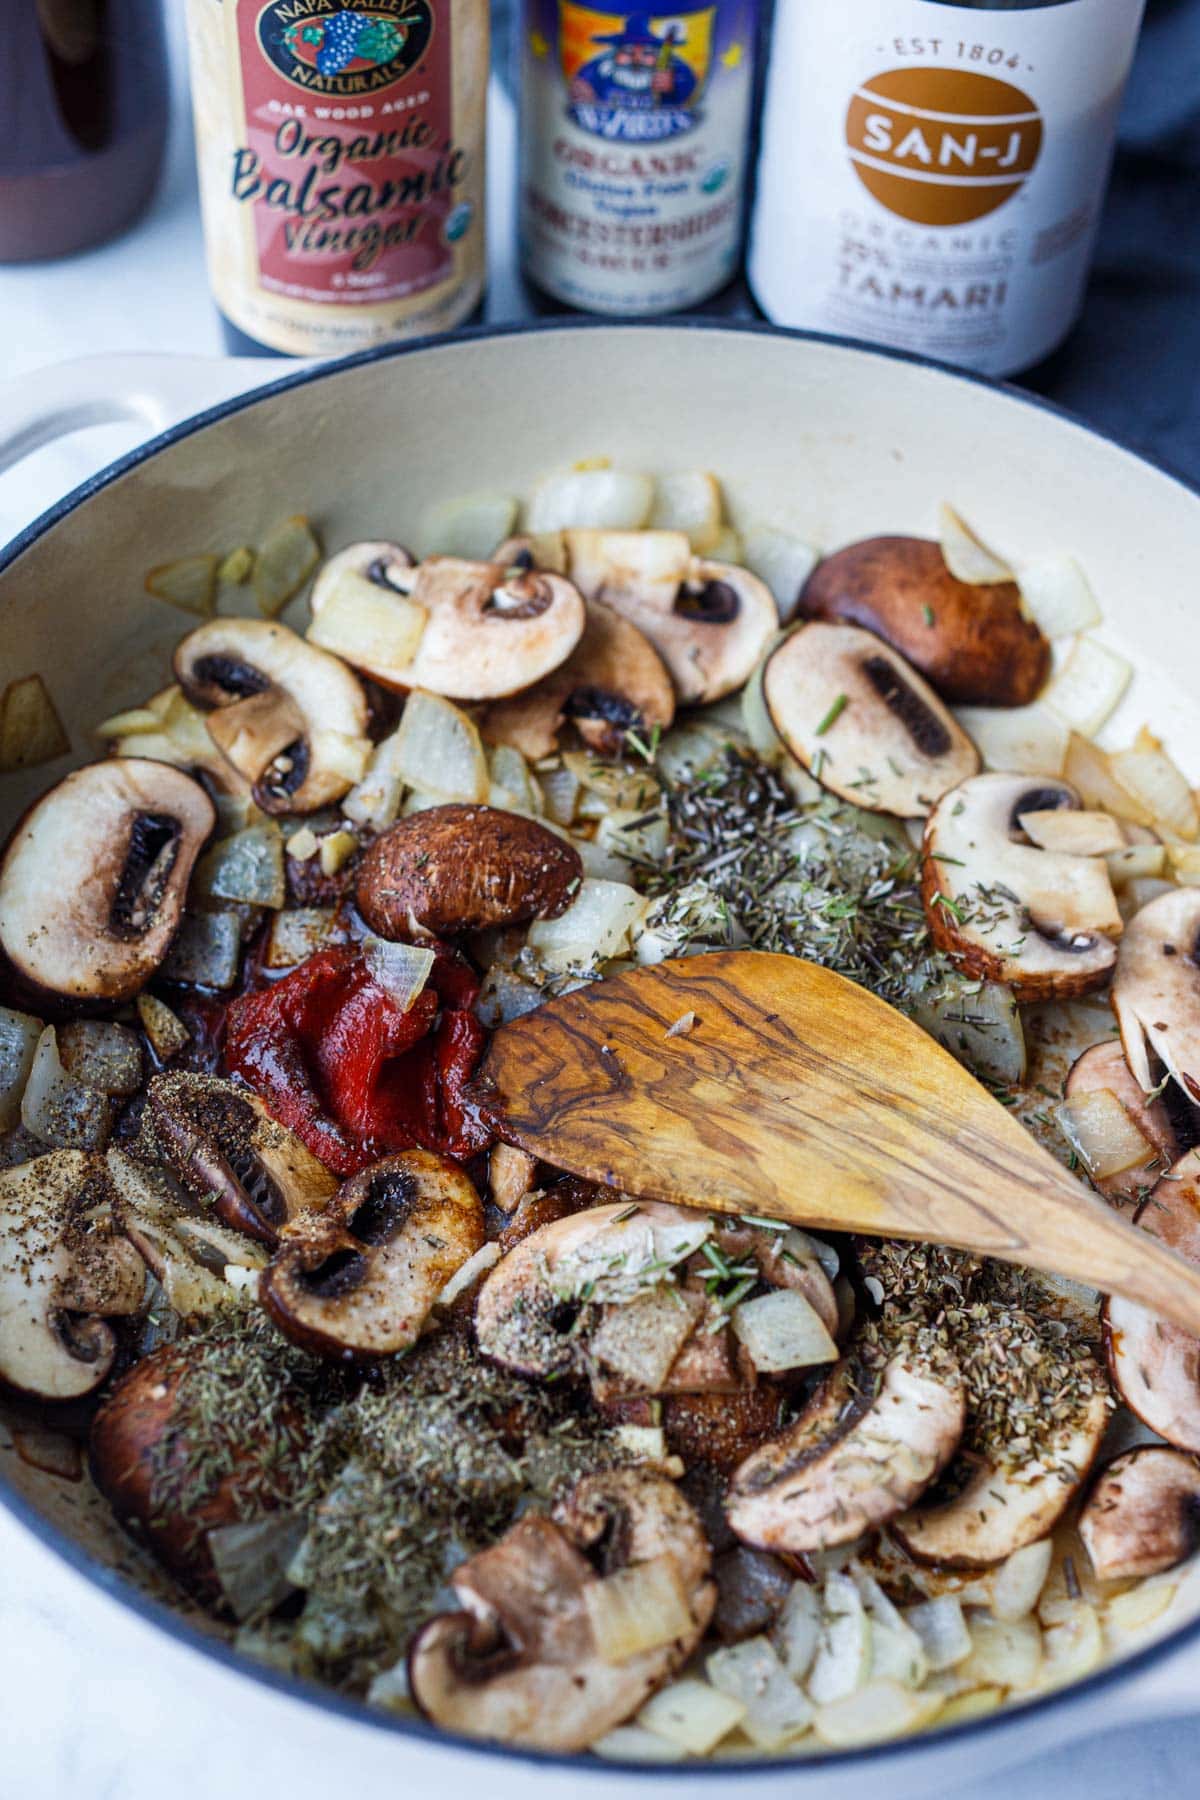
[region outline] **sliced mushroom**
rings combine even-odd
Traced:
[[[771,720],[785,746],[827,789],[863,808],[907,818],[923,817],[943,794],[978,771],[980,759],[975,747],[927,683],[888,644],[857,627],[814,621],[785,636],[763,666],[762,692]]]
[[[577,849],[531,818],[490,807],[453,803],[424,809],[392,825],[369,847],[357,871],[356,903],[372,930],[389,939],[405,939],[422,930],[442,936],[557,917],[569,908],[584,874]]]
[[[187,635],[175,649],[174,674],[190,700],[209,711],[206,728],[225,757],[253,787],[256,803],[267,813],[306,813],[338,801],[363,774],[370,751],[368,702],[361,683],[339,658],[313,646],[285,626],[272,621],[231,618],[213,620]]]
[[[942,798],[929,819],[924,837],[922,895],[933,941],[969,976],[1007,983],[1021,1001],[1075,996],[1101,985],[1115,964],[1122,923],[1104,859],[1044,851],[1031,843],[1019,824],[1022,813],[1080,805],[1075,791],[1064,781],[1002,773],[977,775]]]
[[[1036,624],[1023,616],[1019,589],[1014,581],[968,585],[951,574],[937,541],[891,535],[854,542],[819,562],[799,600],[798,614],[862,627],[888,642],[949,702],[1012,707],[1029,704],[1043,688],[1050,669],[1050,645]]]
[[[709,1548],[692,1507],[669,1481],[647,1472],[627,1470],[585,1477],[548,1518],[526,1515],[496,1545],[460,1564],[450,1579],[463,1610],[435,1618],[417,1635],[409,1655],[410,1692],[424,1713],[440,1725],[479,1737],[548,1750],[582,1750],[637,1710],[692,1655],[712,1615],[715,1599]],[[616,1660],[607,1660],[593,1624],[597,1596],[606,1580],[643,1567],[660,1571],[664,1563],[671,1573],[679,1635]]]
[[[1051,1419],[1026,1458],[1009,1466],[976,1454],[951,1470],[949,1480],[958,1488],[952,1499],[920,1506],[892,1522],[891,1533],[915,1560],[953,1568],[968,1569],[988,1567],[1048,1535],[1082,1485],[1098,1451],[1108,1423],[1111,1402],[1099,1366],[1091,1392],[1082,1395],[1059,1422]]]
[[[349,1180],[321,1213],[299,1218],[283,1231],[279,1248],[260,1281],[261,1302],[284,1335],[314,1354],[348,1361],[396,1354],[415,1344],[440,1294],[454,1273],[483,1245],[483,1208],[472,1184],[455,1164],[427,1152],[412,1150],[381,1161]]]
[[[1098,1191],[1115,1204],[1139,1203],[1164,1169],[1176,1160],[1182,1148],[1171,1114],[1162,1097],[1150,1097],[1131,1074],[1120,1043],[1113,1039],[1089,1047],[1072,1065],[1065,1083],[1065,1096],[1069,1101],[1098,1092],[1111,1092],[1154,1153],[1153,1158],[1111,1175],[1089,1177]]]
[[[777,607],[767,585],[743,568],[696,558],[685,533],[672,531],[569,530],[565,534],[571,579],[588,601],[601,601],[633,623],[650,641],[667,665],[681,705],[709,704],[740,688],[748,679],[778,625]]]
[[[755,1451],[734,1473],[726,1504],[730,1524],[743,1541],[762,1549],[801,1553],[845,1544],[896,1517],[918,1497],[952,1457],[964,1429],[964,1393],[957,1368],[947,1355],[932,1356],[919,1347],[897,1349],[864,1393],[862,1372],[851,1358],[840,1363],[804,1412],[791,1426]]]
[[[113,1198],[103,1156],[63,1149],[0,1172],[0,1385],[48,1401],[72,1400],[95,1391],[111,1370],[117,1343],[106,1319],[136,1313],[143,1300],[146,1273],[133,1246],[113,1234],[107,1215]]]
[[[1191,1556],[1200,1544],[1200,1459],[1176,1450],[1146,1444],[1120,1455],[1103,1468],[1091,1489],[1079,1519],[1079,1532],[1097,1577],[1103,1580],[1143,1579],[1171,1569]]]
[[[214,1077],[175,1071],[153,1078],[148,1090],[142,1133],[189,1193],[202,1200],[211,1200],[221,1221],[274,1249],[284,1229],[304,1214],[322,1209],[338,1188],[338,1181],[291,1132],[274,1120],[256,1094]]]
[[[1179,1448],[1200,1453],[1200,1340],[1129,1301],[1113,1295],[1105,1301],[1102,1312],[1110,1373],[1124,1403],[1153,1430]],[[1134,1222],[1191,1262],[1200,1264],[1200,1150],[1191,1150],[1162,1177],[1134,1216]]]
[[[77,1000],[122,1001],[133,997],[162,963],[181,920],[188,882],[197,856],[215,823],[214,805],[199,784],[179,770],[159,761],[123,758],[82,767],[44,794],[19,822],[0,863],[0,945],[20,978],[34,989]]]
[[[426,615],[414,647],[401,657],[376,654],[365,660],[357,636],[341,638],[326,621],[328,591],[319,582],[313,596],[315,627],[325,646],[386,685],[405,690],[419,688],[453,700],[480,701],[503,698],[535,684],[564,662],[582,637],[585,621],[584,604],[575,586],[558,573],[448,557],[430,557],[407,574],[394,562],[389,566],[387,583]]]
[[[1117,958],[1111,994],[1126,1059],[1134,1078],[1146,1092],[1155,1086],[1149,1055],[1153,1052],[1192,1102],[1200,1100],[1200,888],[1184,886],[1158,895],[1129,919]]]
[[[601,601],[587,602],[587,623],[581,640],[563,665],[526,692],[490,706],[479,724],[484,738],[491,743],[512,745],[532,762],[552,753],[568,720],[590,748],[602,755],[617,755],[624,749],[628,731],[647,734],[668,729],[674,718],[675,696],[669,671],[652,643],[637,626]]]

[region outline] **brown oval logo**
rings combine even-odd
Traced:
[[[1036,163],[1044,131],[1037,107],[1026,93],[1007,82],[969,71],[929,67],[897,69],[874,76],[853,94],[846,118],[846,141],[856,173],[870,193],[892,212],[916,224],[958,226],[985,217],[1018,192]]]

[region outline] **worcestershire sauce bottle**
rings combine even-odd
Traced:
[[[1013,374],[1041,361],[1062,342],[1078,315],[1108,177],[1120,104],[1140,24],[1143,0],[852,0],[784,0],[776,9],[748,272],[755,298],[771,321],[876,341],[995,374]]]
[[[466,319],[480,303],[484,283],[484,132],[489,49],[489,0],[193,0],[187,2],[199,171],[210,277],[232,348],[323,357],[449,329]]]

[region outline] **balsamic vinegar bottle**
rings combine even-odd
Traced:
[[[858,0],[786,0],[776,8],[748,271],[755,298],[771,321],[880,342],[994,374],[1012,374],[1038,363],[1063,341],[1078,315],[1107,182],[1121,100],[1143,11],[1143,0]]]

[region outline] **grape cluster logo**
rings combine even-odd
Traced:
[[[258,36],[264,55],[290,82],[320,94],[352,97],[376,92],[400,78],[419,62],[427,49],[433,26],[430,0],[376,0],[365,6],[344,6],[336,0],[272,0],[259,16]]]
[[[568,113],[575,124],[591,134],[608,139],[642,143],[661,141],[692,129],[699,120],[698,103],[710,74],[716,6],[712,4],[681,7],[677,13],[613,12],[567,0],[560,0],[560,58],[569,98]]]
[[[1018,194],[1035,166],[1042,143],[1043,123],[1035,102],[1017,86],[973,71],[928,67],[891,70],[868,79],[852,96],[846,118],[846,140],[852,165],[864,186],[888,211],[916,224],[957,227],[982,218]]]

